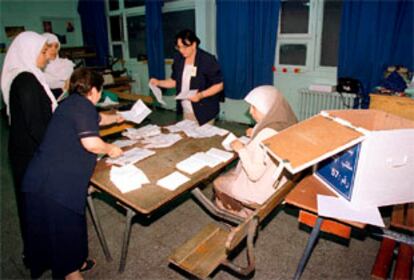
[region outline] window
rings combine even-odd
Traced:
[[[130,58],[135,58],[141,61],[147,59],[146,42],[146,29],[145,6],[145,0],[119,0],[121,5],[119,8],[118,0],[108,0],[108,7],[109,25],[111,37],[111,50],[114,57],[122,56],[126,59]],[[194,3],[190,1],[172,0],[164,0],[163,13],[164,58],[173,58],[174,54],[175,36],[178,31],[187,28],[195,30],[195,14]]]
[[[279,30],[277,44],[277,65],[300,67],[309,70],[315,70],[322,67],[337,67],[337,57],[339,42],[340,21],[342,9],[342,0],[281,0]]]
[[[164,46],[164,54],[165,58],[173,58],[175,50],[174,51],[175,43],[175,36],[180,30],[187,29],[191,29],[195,32],[195,13],[194,8],[190,10],[179,11],[164,13],[163,16],[163,24]]]

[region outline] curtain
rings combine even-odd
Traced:
[[[367,108],[369,104],[369,99],[368,95],[374,87],[378,85],[383,78],[383,74],[387,67],[391,65],[403,65],[413,72],[414,68],[414,47],[413,43],[414,25],[413,19],[414,3],[412,0],[394,0],[392,1],[382,0],[380,1],[344,1],[341,22],[339,54],[338,71],[338,77],[349,77],[360,80],[363,86],[362,99],[361,108]]]
[[[162,12],[163,0],[154,0],[148,1],[145,1],[146,31],[146,44],[148,59],[148,65],[149,77],[160,79],[165,79],[164,47],[163,31],[162,18]]]
[[[275,52],[278,24],[278,20],[280,0],[268,0],[264,1],[252,0],[239,1],[233,0],[216,0],[217,10],[217,52],[223,75],[224,81],[225,93],[226,97],[237,99],[241,99],[245,97],[249,91],[257,86],[267,84],[273,84],[273,75],[272,68],[275,58]]]
[[[89,66],[107,66],[108,62],[109,49],[109,45],[107,25],[105,10],[105,5],[104,0],[79,0],[78,5],[78,12],[81,19],[81,23],[84,45],[90,47],[94,49],[96,53],[96,58],[92,59],[87,59],[85,63]]]

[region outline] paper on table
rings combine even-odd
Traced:
[[[135,147],[123,153],[123,155],[119,157],[115,158],[111,158],[106,160],[107,163],[120,165],[122,166],[135,163],[152,155],[156,153],[155,152],[151,150]]]
[[[180,94],[175,97],[175,99],[179,100],[188,99],[192,96],[196,94],[198,90],[191,90],[187,91],[181,91]]]
[[[203,152],[199,152],[193,155],[192,156],[192,157],[203,162],[208,166],[212,168],[216,166],[222,162],[222,161],[220,158],[207,154]]]
[[[335,197],[330,196],[318,195],[317,198],[318,211],[318,215],[333,218],[359,222],[378,226],[383,227],[385,226],[378,208],[374,206],[365,208],[357,209],[352,207],[350,203],[342,199]]]
[[[166,104],[162,98],[162,93],[160,88],[156,86],[151,84],[150,82],[148,85],[151,90],[153,93],[155,97],[158,102],[164,105],[166,105]]]
[[[191,156],[186,159],[176,164],[176,168],[188,174],[193,174],[200,170],[204,167],[207,166],[206,162],[203,161],[196,158],[192,156]]]
[[[138,100],[131,109],[132,110],[126,111],[119,111],[119,112],[123,117],[124,119],[138,124],[142,122],[152,111],[140,100]]]
[[[134,144],[138,142],[137,141],[131,140],[117,140],[111,143],[117,146],[120,148],[126,147]]]
[[[131,164],[121,167],[112,166],[110,172],[110,178],[117,188],[123,193],[131,191],[140,188],[144,184],[151,183],[147,177],[144,172],[140,169]]]
[[[174,171],[174,172],[167,176],[157,181],[157,185],[158,185],[171,191],[173,191],[179,187],[181,185],[189,181],[190,179],[181,173],[177,171]]]
[[[210,150],[206,152],[206,154],[220,158],[222,162],[225,162],[229,160],[233,157],[234,154],[230,152],[225,151],[220,149],[215,148],[211,148]]]

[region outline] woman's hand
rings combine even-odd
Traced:
[[[196,94],[190,97],[189,98],[190,101],[196,103],[200,101],[204,97],[202,92],[197,92]]]
[[[238,140],[234,140],[234,141],[230,143],[231,148],[236,152],[237,152],[241,149],[244,148],[244,144],[240,141]]]
[[[123,153],[122,149],[117,146],[113,144],[108,144],[108,151],[107,153],[109,157],[114,158],[121,156]]]
[[[246,130],[246,136],[248,137],[252,137],[253,133],[253,128],[249,128],[247,129]]]
[[[121,123],[125,121],[125,120],[122,115],[118,114],[118,111],[114,116],[114,122],[119,123]]]
[[[158,79],[153,78],[152,77],[149,81],[150,84],[158,87],[160,82]]]

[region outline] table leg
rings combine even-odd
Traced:
[[[107,261],[109,262],[112,261],[112,258],[109,250],[107,244],[99,219],[96,214],[96,212],[93,201],[92,196],[89,194],[87,197],[88,208],[89,208],[94,226],[96,231],[103,250]]]
[[[301,259],[299,263],[296,271],[294,276],[294,280],[298,280],[303,272],[305,266],[311,254],[313,248],[318,238],[322,222],[323,222],[323,218],[318,216],[318,217],[310,235],[308,241]]]
[[[121,256],[119,269],[119,273],[121,273],[124,271],[126,263],[126,259],[128,248],[131,226],[132,219],[135,214],[134,211],[127,207],[126,206],[127,214],[126,213],[125,229],[124,233],[123,242]]]

